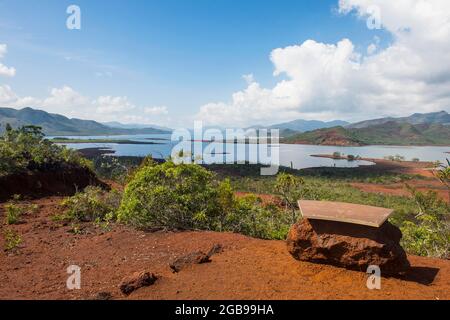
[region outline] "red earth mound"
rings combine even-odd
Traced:
[[[0,177],[0,201],[4,201],[9,199],[18,194],[27,198],[31,198],[35,199],[40,197],[57,195],[64,196],[72,195],[78,190],[82,190],[89,185],[93,185],[100,186],[104,188],[109,188],[106,184],[100,181],[90,169],[79,167],[66,167],[58,170],[36,171],[32,171],[4,176]]]

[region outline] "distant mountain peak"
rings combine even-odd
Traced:
[[[49,113],[42,110],[35,109],[28,107],[19,110],[11,108],[0,108],[0,133],[4,130],[7,122],[13,127],[18,127],[26,125],[34,125],[42,127],[45,134],[52,136],[59,135],[63,136],[78,135],[114,135],[141,134],[166,133],[169,131],[150,127],[141,129],[112,128],[92,120],[70,119],[62,115]]]
[[[290,130],[300,132],[305,132],[319,129],[336,127],[339,126],[344,126],[349,124],[348,122],[340,120],[336,120],[325,122],[327,121],[312,120],[308,120],[298,119],[289,122],[273,125],[269,128],[284,130]]]
[[[410,116],[406,117],[402,117],[396,118],[392,117],[388,117],[371,120],[368,120],[348,125],[347,128],[365,128],[382,124],[393,121],[399,123],[408,123],[413,125],[424,124],[435,124],[450,125],[450,114],[445,111],[438,111],[440,112],[422,113],[416,113]]]

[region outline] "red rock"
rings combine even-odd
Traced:
[[[180,257],[171,262],[169,265],[173,272],[176,273],[180,271],[188,265],[208,263],[211,262],[211,257],[215,254],[221,253],[223,250],[223,246],[220,244],[216,244],[211,248],[207,254],[201,251],[196,251],[186,255]]]
[[[402,235],[400,230],[387,221],[379,228],[339,222],[304,219],[291,227],[287,240],[288,249],[292,256],[298,260],[336,266],[366,272],[369,265],[376,265],[380,267],[382,275],[394,275],[407,271],[410,266],[405,252],[400,245]]]
[[[152,273],[148,272],[137,272],[132,275],[123,279],[119,287],[122,293],[126,295],[130,294],[134,291],[142,287],[153,285],[157,279],[157,276]]]

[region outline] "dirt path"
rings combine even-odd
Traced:
[[[383,278],[381,290],[370,291],[366,287],[366,274],[328,266],[299,262],[289,255],[283,241],[264,241],[235,234],[210,232],[146,233],[119,226],[106,233],[87,225],[82,235],[69,234],[70,226],[61,226],[51,220],[51,216],[60,211],[58,204],[62,198],[53,197],[32,202],[40,205],[39,213],[24,217],[24,223],[10,227],[21,234],[23,242],[16,253],[0,252],[0,299],[91,299],[101,292],[110,292],[114,299],[349,299],[450,299],[450,261],[410,256],[413,267],[405,279]],[[212,257],[212,263],[191,266],[174,275],[167,264],[176,257],[198,250],[208,251],[215,244],[222,244],[225,251]],[[156,273],[161,277],[153,286],[141,289],[126,297],[119,292],[118,285],[123,278],[135,272],[144,270]],[[69,291],[66,287],[66,268],[73,264],[81,266],[82,284],[81,290]],[[3,222],[4,212],[3,205],[0,205],[0,217]],[[2,224],[1,233],[6,228]]]

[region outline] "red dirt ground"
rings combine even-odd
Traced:
[[[375,170],[381,170],[394,172],[403,174],[423,176],[427,178],[426,180],[420,179],[413,179],[407,182],[410,186],[414,187],[418,190],[424,192],[431,190],[437,192],[440,197],[446,201],[449,202],[448,192],[441,182],[436,179],[432,169],[430,169],[431,163],[423,162],[410,162],[406,161],[402,162],[396,162],[379,159],[363,159],[365,160],[374,162],[377,164],[372,168]],[[380,193],[401,196],[410,196],[410,192],[406,188],[404,183],[379,184],[367,183],[352,183],[351,185],[365,192],[374,193]],[[366,168],[370,170],[372,166]]]
[[[114,299],[434,299],[450,299],[450,261],[409,256],[413,269],[403,278],[382,278],[382,290],[368,290],[366,286],[367,274],[333,267],[296,261],[289,255],[284,241],[265,241],[229,233],[201,232],[166,232],[146,233],[121,226],[114,226],[112,231],[106,232],[94,228],[91,224],[83,225],[85,233],[79,235],[69,234],[70,226],[62,226],[51,220],[51,216],[61,211],[58,205],[62,198],[54,197],[31,201],[41,207],[38,213],[24,217],[22,224],[8,227],[20,232],[23,242],[15,253],[0,252],[0,299],[91,299],[101,292],[110,292]],[[222,244],[225,251],[212,257],[212,263],[190,266],[176,274],[171,272],[169,264],[175,257],[199,250],[207,251],[215,244]],[[122,279],[138,271],[149,271],[161,276],[153,286],[139,289],[126,298],[120,293],[118,286]],[[66,268],[73,264],[81,267],[81,290],[69,291],[66,287]],[[0,220],[4,218],[4,207],[0,204]],[[0,228],[2,234],[6,226],[2,224]],[[0,246],[4,247],[1,237]]]

